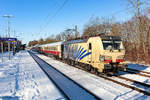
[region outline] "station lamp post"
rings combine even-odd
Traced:
[[[12,15],[3,15],[3,17],[8,18],[8,38],[10,38],[10,18],[14,18],[14,16]],[[9,56],[8,54],[9,57],[9,61],[10,59],[10,42],[8,40],[8,50]]]

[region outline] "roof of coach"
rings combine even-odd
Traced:
[[[102,40],[112,40],[121,41],[121,37],[117,36],[100,36]]]
[[[70,40],[63,43],[65,44],[69,44],[80,43],[87,42],[88,38],[84,38],[86,39],[78,39]]]
[[[121,41],[121,38],[118,36],[107,35],[102,33],[102,34],[95,35],[91,36],[86,36],[73,39],[68,40],[65,42],[63,43],[65,44],[69,44],[78,43],[87,42],[88,39],[94,37],[99,37],[103,40],[114,40]]]
[[[60,45],[64,43],[65,42],[62,41],[58,42],[51,43],[40,45],[40,47],[46,47],[53,46]]]

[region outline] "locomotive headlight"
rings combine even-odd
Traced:
[[[104,62],[105,56],[100,55],[100,58],[99,58],[101,62]]]
[[[112,57],[110,56],[105,56],[105,59],[108,60],[112,60]]]
[[[118,56],[116,60],[116,62],[118,62],[119,63],[124,61],[124,56]]]

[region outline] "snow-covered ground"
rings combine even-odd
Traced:
[[[5,53],[3,62],[0,62],[0,99],[5,100],[64,100],[64,98],[62,94],[60,92],[55,86],[48,78],[29,54],[27,51],[21,51],[14,56],[11,55],[11,60],[8,60],[7,55],[9,54]]]
[[[2,58],[3,60],[3,61],[7,61],[9,59],[9,55],[8,52],[6,52],[2,53],[4,54],[0,53],[0,63],[2,63]],[[10,59],[14,59],[12,58],[14,57],[12,51],[10,51]]]
[[[121,76],[134,80],[148,84],[150,84],[150,78],[148,77],[146,77],[138,75],[125,72],[121,72],[123,71],[119,72]],[[135,64],[129,63],[128,66],[128,68],[135,69],[141,71],[150,72],[150,66],[145,65]],[[141,72],[138,73],[144,74],[150,76],[150,74],[146,74]],[[150,90],[150,89],[149,88],[149,90]]]
[[[59,61],[57,61],[51,58],[47,57],[43,55],[37,54],[38,56],[47,62],[60,71],[74,80],[78,83],[86,88],[95,94],[103,99],[108,100],[128,100],[132,99],[141,100],[149,100],[150,98],[150,97],[147,96],[142,94],[142,93],[137,92],[128,88],[121,86],[112,82],[91,74],[81,70],[73,67],[69,65],[63,63]]]
[[[150,78],[148,77],[140,76],[136,74],[133,74],[124,72],[120,72],[121,76],[131,79],[137,81],[145,83],[150,85]]]
[[[0,99],[5,100],[64,100],[65,98],[55,86],[48,78],[33,59],[29,54],[27,51],[21,51],[14,56],[13,57],[11,53],[11,60],[8,60],[8,53],[4,53],[4,60],[2,63],[0,59]],[[43,55],[37,54],[39,57],[43,59],[56,68],[74,80],[78,83],[86,88],[101,98],[107,100],[127,100],[131,99],[144,100],[150,100],[150,97],[147,96],[133,90],[124,87],[119,85],[112,82],[91,74],[79,69],[75,68],[71,66],[55,60],[51,58],[47,57]],[[149,83],[149,82],[148,78],[139,77],[135,76],[132,76],[132,74],[123,74],[124,77],[129,77],[140,81],[143,82],[145,81]],[[139,67],[141,66],[137,66],[135,67],[132,63],[129,67],[133,68],[150,72],[150,68],[145,66],[144,68]]]
[[[135,64],[129,63],[128,66],[130,68],[143,71],[150,72],[150,66],[146,65]]]

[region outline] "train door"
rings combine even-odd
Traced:
[[[64,49],[64,45],[62,43],[61,48],[61,59],[63,59]]]
[[[88,46],[88,52],[91,52],[92,54],[92,43],[89,43]],[[91,63],[92,61],[92,55],[91,53],[88,57],[88,62]]]

